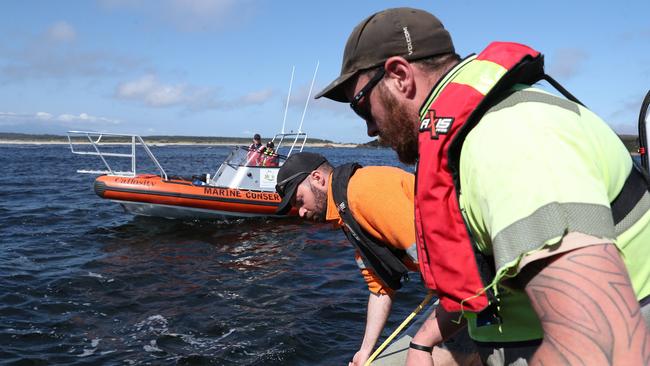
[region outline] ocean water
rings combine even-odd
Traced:
[[[0,177],[0,365],[346,365],[358,348],[363,334],[368,292],[354,262],[354,252],[341,232],[326,224],[311,224],[295,219],[257,219],[222,221],[185,221],[131,216],[118,205],[95,196],[92,185],[95,176],[75,173],[77,169],[101,167],[99,158],[73,156],[66,145],[1,145],[0,162],[4,172]],[[151,149],[170,175],[212,174],[230,150],[224,147],[169,146]],[[356,160],[365,165],[399,165],[391,149],[322,149],[309,149],[322,153],[335,165]],[[398,295],[384,336],[388,335],[426,294],[416,275],[411,280]]]

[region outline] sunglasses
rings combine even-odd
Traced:
[[[369,101],[365,103],[365,107],[358,105],[364,97],[371,92],[371,90],[379,83],[385,74],[385,70],[382,66],[380,69],[368,82],[353,98],[350,104],[351,109],[360,117],[364,120],[367,121],[373,120],[370,111],[370,105]]]
[[[277,183],[275,187],[276,188],[276,192],[283,198],[286,194],[285,189],[294,179],[298,178],[303,175],[306,177],[310,174],[310,172],[304,171],[300,171],[283,180],[282,181]]]

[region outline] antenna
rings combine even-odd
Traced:
[[[303,112],[298,130],[298,134],[302,132],[302,127],[307,108],[310,99],[314,84],[316,76],[319,66],[319,61],[317,61],[317,63],[312,80],[308,95]]]
[[[294,78],[295,66],[296,65],[292,66],[292,70],[288,94],[285,107],[284,116],[283,120],[281,133],[285,135],[285,126],[288,108],[291,92],[293,80]]]

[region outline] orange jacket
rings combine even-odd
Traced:
[[[348,202],[354,217],[362,228],[371,236],[395,248],[406,250],[410,253],[415,253],[415,235],[413,203],[414,199],[414,176],[398,168],[383,166],[369,166],[361,168],[351,177],[348,187]],[[393,291],[382,283],[372,270],[367,268],[362,268],[361,272],[371,292],[375,293],[392,295]],[[331,186],[332,180],[330,175],[327,199],[327,207],[326,220],[339,228],[343,224],[333,199]],[[411,271],[418,271],[417,261],[407,259],[403,261]],[[358,251],[355,256],[357,263],[361,264],[362,260]]]

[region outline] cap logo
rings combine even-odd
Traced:
[[[409,56],[413,54],[413,48],[410,34],[408,30],[408,27],[404,26],[403,29],[404,34],[407,45],[408,54]]]

